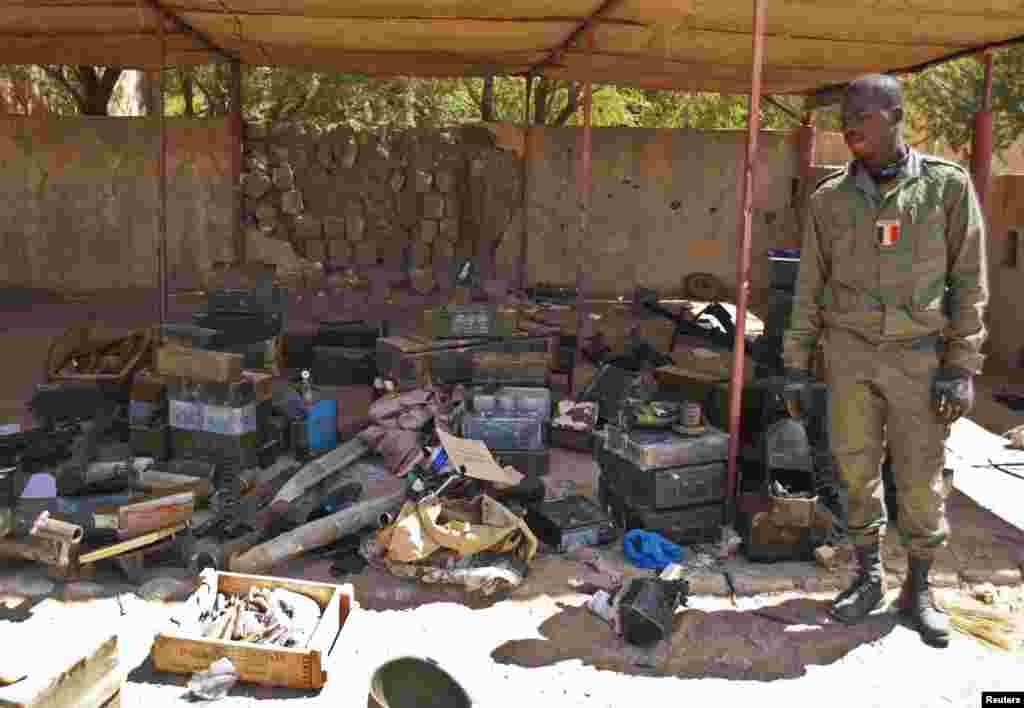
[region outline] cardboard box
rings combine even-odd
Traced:
[[[351,611],[358,609],[350,583],[342,586],[298,580],[223,572],[215,572],[216,591],[231,594],[245,594],[253,587],[282,588],[305,595],[317,601],[323,611],[322,617],[307,646],[300,649],[261,645],[247,642],[202,639],[180,634],[172,626],[156,635],[151,651],[154,667],[159,671],[187,674],[207,670],[212,663],[223,657],[230,659],[243,682],[302,689],[319,689],[327,682],[326,668],[328,658]]]

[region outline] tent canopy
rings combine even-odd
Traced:
[[[160,0],[76,0],[0,0],[0,63],[62,63],[154,68],[162,61],[154,8],[161,8],[173,18],[167,21],[167,65],[203,64],[235,57],[248,64],[329,68],[379,76],[474,76],[532,74],[556,78],[572,78],[656,88],[733,93],[749,93],[752,55],[752,4],[751,0],[329,0]],[[765,93],[804,93],[846,81],[865,72],[899,70],[1024,35],[1024,4],[1013,0],[876,0],[770,0],[767,10],[763,79]],[[581,27],[594,28],[593,56],[589,60],[580,40]]]

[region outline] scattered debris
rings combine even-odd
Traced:
[[[224,657],[213,663],[207,671],[194,674],[188,684],[189,691],[199,700],[215,701],[225,697],[238,681],[239,677],[230,659]]]

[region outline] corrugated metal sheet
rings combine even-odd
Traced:
[[[452,76],[519,73],[532,69],[547,76],[583,78],[588,72],[595,82],[614,82],[653,87],[745,93],[750,89],[752,2],[748,0],[626,0],[614,4],[596,23],[593,61],[577,46],[555,54],[577,26],[602,5],[598,0],[419,0],[170,0],[162,6],[247,63],[337,68],[374,75]],[[768,93],[796,93],[847,80],[865,72],[904,69],[967,49],[1024,36],[1024,4],[1009,0],[877,0],[859,3],[840,0],[772,0],[768,6],[764,83]],[[155,21],[144,0],[0,0],[0,62],[113,64],[143,68],[158,66],[161,57]],[[176,27],[168,33],[168,64],[181,65],[217,61],[217,55]]]

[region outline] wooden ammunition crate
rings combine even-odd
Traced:
[[[156,636],[150,653],[154,666],[158,671],[187,674],[207,670],[212,663],[225,656],[233,663],[242,682],[301,689],[320,689],[328,678],[325,667],[328,658],[351,611],[358,609],[352,585],[348,584],[342,586],[298,580],[223,572],[215,572],[216,591],[232,594],[248,593],[251,587],[282,588],[305,595],[317,601],[323,611],[322,617],[307,646],[302,648],[267,646],[246,642],[202,639],[180,634],[174,629],[167,629]]]
[[[198,381],[228,383],[240,380],[243,367],[243,358],[240,354],[208,351],[171,345],[166,345],[159,348],[156,353],[156,371],[160,376],[183,378]]]
[[[528,372],[541,371],[532,378],[547,378],[541,374],[552,369],[557,356],[557,335],[535,335],[524,333],[518,336],[489,341],[477,339],[465,340],[433,340],[415,336],[381,338],[377,343],[376,351],[378,375],[395,382],[401,387],[422,386],[432,382],[444,383],[471,382],[477,370],[488,375],[504,370],[511,374],[510,367],[501,365],[510,357],[528,367]],[[518,379],[503,380],[491,377],[496,382],[529,384]],[[487,353],[501,355],[489,358],[480,356]],[[515,355],[539,355],[535,359]],[[534,385],[547,385],[545,381]]]
[[[470,304],[450,304],[427,309],[423,316],[425,330],[429,332],[432,337],[439,338],[496,337],[506,337],[515,335],[518,314],[515,308],[488,303],[474,303]]]

